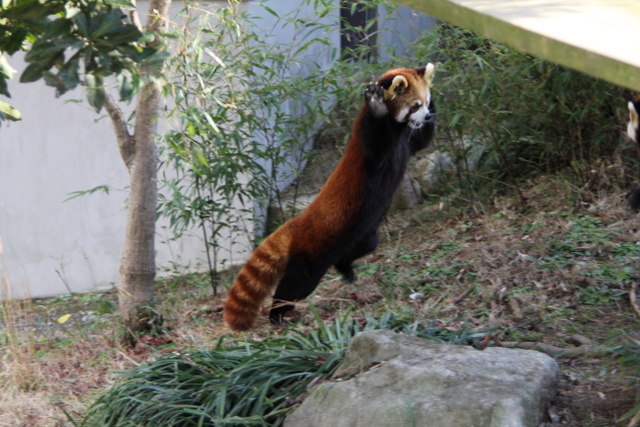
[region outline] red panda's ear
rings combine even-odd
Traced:
[[[434,64],[430,63],[428,63],[425,68],[424,75],[424,79],[427,83],[428,87],[431,87],[432,85],[433,78],[435,73],[435,68]]]
[[[389,100],[393,99],[398,94],[402,93],[408,86],[408,81],[404,76],[400,75],[396,75],[393,79],[390,85],[387,89],[384,89],[384,99]]]

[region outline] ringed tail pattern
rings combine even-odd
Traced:
[[[224,306],[224,319],[233,330],[244,331],[251,329],[260,312],[262,304],[272,293],[283,275],[290,256],[289,252],[291,245],[291,235],[290,224],[285,224],[266,238],[252,254],[238,275],[230,291]]]

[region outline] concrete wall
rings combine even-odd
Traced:
[[[14,295],[19,295],[27,285],[31,297],[44,297],[73,291],[78,292],[108,287],[116,281],[120,254],[123,242],[128,179],[128,172],[120,157],[110,119],[99,116],[84,103],[66,102],[74,98],[84,99],[84,92],[77,90],[59,99],[54,98],[54,90],[40,82],[21,84],[14,80],[9,83],[12,104],[23,113],[23,121],[3,124],[0,130],[0,236],[5,251],[1,268],[9,273]],[[185,237],[168,245],[158,244],[158,266],[167,267],[173,262],[180,263],[189,261],[195,264],[202,258],[197,238]],[[96,193],[64,202],[72,192],[89,189],[106,184],[113,189],[110,194]],[[19,70],[24,64],[13,58],[11,64]],[[162,233],[164,224],[161,220],[157,231]]]
[[[429,58],[414,58],[414,53],[410,46],[411,42],[422,35],[426,31],[431,31],[438,22],[435,18],[423,14],[405,6],[400,6],[396,9],[391,11],[381,5],[378,10],[380,19],[379,26],[382,30],[378,41],[382,47],[379,50],[380,62],[388,61],[392,54],[398,57],[403,57],[407,59],[407,64],[396,64],[399,66],[414,66],[412,67],[424,66],[429,60]]]

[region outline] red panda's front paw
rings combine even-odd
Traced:
[[[388,113],[388,109],[384,101],[384,94],[383,87],[376,83],[370,83],[365,90],[365,99],[366,103],[374,117],[380,118]]]

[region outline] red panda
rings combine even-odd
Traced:
[[[630,138],[637,143],[640,144],[640,120],[639,116],[640,112],[640,97],[638,97],[633,101],[629,101],[628,105],[629,113],[629,121],[627,127],[627,133]],[[631,194],[630,204],[631,208],[636,211],[640,210],[640,187]]]
[[[377,228],[389,209],[393,196],[403,177],[409,158],[432,141],[435,131],[435,106],[431,97],[430,89],[435,68],[432,63],[424,67],[392,69],[366,88],[364,94],[365,101],[357,118],[344,155],[318,195],[302,214],[286,222],[263,241],[248,259],[230,290],[224,306],[224,319],[233,330],[243,331],[252,328],[262,304],[276,288],[269,316],[271,323],[281,324],[285,313],[293,308],[292,302],[304,299],[314,291],[324,274],[332,265],[348,282],[356,280],[352,262],[373,251],[378,245]]]

